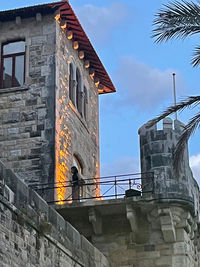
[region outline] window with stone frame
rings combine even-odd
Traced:
[[[69,98],[78,111],[82,118],[83,117],[86,121],[87,119],[87,112],[88,98],[88,94],[87,90],[85,86],[83,87],[82,77],[79,68],[76,68],[75,71],[72,63],[70,63],[69,70]]]
[[[21,40],[19,41],[7,42],[2,45],[1,52],[1,61],[0,82],[0,88],[9,88],[21,86],[24,84],[25,76],[25,41]]]

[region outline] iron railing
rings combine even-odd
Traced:
[[[85,201],[91,199],[115,199],[122,198],[126,196],[131,195],[142,195],[146,193],[154,192],[154,176],[152,172],[147,173],[141,173],[121,175],[109,176],[104,177],[96,178],[85,179],[83,184],[78,187],[78,197],[74,198],[73,193],[74,188],[71,182],[69,181],[55,183],[51,183],[32,185],[31,187],[35,190],[50,204],[56,204],[75,201]],[[56,200],[56,195],[60,194],[59,193],[59,189],[65,189],[66,193],[65,192],[66,197],[61,200]],[[100,194],[97,194],[98,190],[97,190],[100,186]]]

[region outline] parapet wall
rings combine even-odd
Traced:
[[[65,267],[78,266],[83,266],[87,267],[92,266],[101,267],[105,267],[109,266],[108,262],[104,255],[100,252],[70,224],[42,199],[36,192],[29,188],[10,170],[6,168],[0,161],[0,260],[1,266],[18,266],[22,267],[29,266],[61,266]]]
[[[177,120],[174,121],[174,128],[173,125],[173,121],[169,118],[165,118],[163,121],[163,129],[158,131],[156,125],[150,128],[147,127],[147,124],[144,125],[139,129],[140,141],[141,172],[145,173],[148,172],[154,172],[154,191],[155,195],[159,198],[172,199],[176,199],[181,201],[185,201],[194,208],[196,214],[198,214],[199,206],[198,200],[199,198],[199,189],[197,183],[193,177],[189,164],[188,148],[186,147],[182,161],[181,166],[178,178],[174,174],[172,165],[173,161],[173,152],[179,138],[184,127],[183,123]],[[149,185],[147,184],[143,184],[144,187]]]

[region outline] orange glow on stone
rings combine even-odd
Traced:
[[[55,20],[58,21],[59,20],[61,16],[59,12],[57,15],[56,13]]]
[[[55,181],[56,183],[55,198],[60,206],[65,203],[65,199],[71,194],[69,188],[66,187],[69,181],[69,177],[71,176],[70,169],[71,162],[70,161],[70,155],[71,139],[70,132],[68,128],[67,123],[69,120],[67,113],[68,105],[66,100],[66,96],[65,96],[67,88],[66,82],[60,77],[60,85],[63,92],[62,96],[59,96],[59,91],[56,92],[56,124],[55,147],[55,156],[56,154],[55,163],[56,167],[55,168]]]
[[[102,199],[98,197],[101,195],[100,184],[97,184],[96,186],[95,195],[98,196],[97,200],[98,200]],[[96,174],[95,181],[96,183],[99,182],[99,164],[100,163],[96,162],[96,170],[97,176]]]

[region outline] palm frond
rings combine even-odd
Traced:
[[[178,105],[175,106],[171,106],[169,107],[160,114],[162,115],[160,115],[155,118],[151,120],[147,123],[146,127],[149,128],[164,118],[171,114],[175,113],[175,112],[184,110],[186,108],[192,107],[196,107],[196,105],[200,104],[200,96],[191,96],[176,104]]]
[[[168,41],[166,40],[176,37],[184,38],[189,35],[200,33],[200,5],[196,4],[192,2],[183,1],[181,2],[175,1],[168,4],[164,5],[165,7],[156,14],[156,18],[153,23],[153,26],[155,26],[152,37],[156,38],[156,42]]]
[[[200,124],[200,112],[195,115],[195,116],[191,118],[187,125],[185,126],[183,131],[179,139],[174,151],[173,167],[175,175],[178,176],[181,165],[181,164],[183,157],[185,148],[188,140]]]
[[[191,62],[194,67],[198,66],[200,63],[200,46],[198,46],[195,48],[194,55],[194,56]]]

